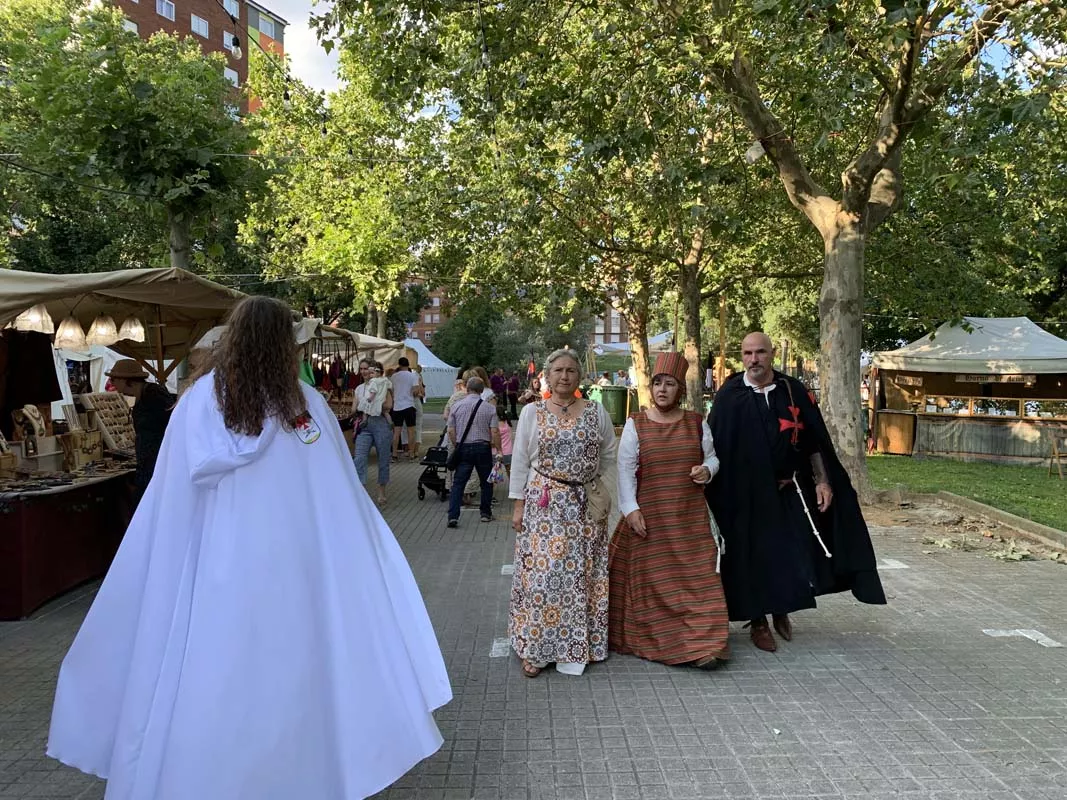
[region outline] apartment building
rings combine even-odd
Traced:
[[[435,289],[430,291],[428,296],[429,304],[419,312],[418,319],[413,323],[408,323],[408,337],[421,339],[428,346],[432,345],[433,337],[437,330],[449,317],[450,308],[447,303],[445,290]]]
[[[614,306],[609,298],[604,304],[602,311],[596,316],[594,332],[591,339],[590,344],[612,344],[628,342],[628,327],[624,317]]]
[[[225,75],[234,86],[243,86],[248,77],[249,50],[258,45],[277,56],[279,64],[284,52],[284,29],[288,23],[277,14],[258,4],[247,0],[111,0],[125,15],[127,28],[146,39],[159,30],[195,39],[205,53],[221,52],[226,56]],[[248,109],[254,111],[259,103],[253,97]]]

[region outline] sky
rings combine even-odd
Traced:
[[[314,89],[330,91],[338,87],[336,75],[337,57],[336,51],[329,55],[322,48],[308,22],[312,12],[313,0],[256,0],[264,7],[275,12],[290,23],[285,30],[285,51],[290,60],[291,74]],[[315,12],[321,14],[329,3],[319,2],[315,4]]]

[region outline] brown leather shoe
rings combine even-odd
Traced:
[[[776,632],[786,641],[792,641],[792,625],[788,614],[776,615],[773,615],[773,625]]]
[[[775,652],[777,649],[777,644],[766,620],[754,621],[745,626],[750,628],[750,636],[753,643],[759,649],[769,652]]]

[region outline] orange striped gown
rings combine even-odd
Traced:
[[[690,469],[704,461],[701,444],[701,416],[688,410],[679,422],[664,424],[651,421],[643,411],[633,417],[639,442],[637,501],[646,523],[647,537],[638,537],[622,518],[617,527],[609,550],[609,649],[667,664],[681,664],[711,657],[728,658],[728,614],[720,576],[716,571],[717,549],[702,486],[692,483]]]

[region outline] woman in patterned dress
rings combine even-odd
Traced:
[[[553,352],[546,361],[545,374],[551,396],[523,407],[514,436],[509,497],[514,500],[512,525],[516,532],[513,585],[509,613],[510,644],[522,660],[524,675],[534,677],[552,662],[562,674],[581,675],[586,664],[607,658],[608,588],[608,515],[611,504],[599,479],[617,452],[613,425],[602,405],[575,397],[582,371],[574,353],[566,349]]]
[[[625,425],[619,447],[619,500],[622,516],[611,542],[609,563],[610,583],[609,637],[612,650],[671,665],[688,665],[707,670],[715,669],[728,659],[728,612],[718,568],[718,530],[708,512],[703,489],[719,469],[711,432],[699,413],[682,409],[679,404],[684,392],[687,363],[681,352],[659,354],[653,372],[653,407],[632,416]]]

